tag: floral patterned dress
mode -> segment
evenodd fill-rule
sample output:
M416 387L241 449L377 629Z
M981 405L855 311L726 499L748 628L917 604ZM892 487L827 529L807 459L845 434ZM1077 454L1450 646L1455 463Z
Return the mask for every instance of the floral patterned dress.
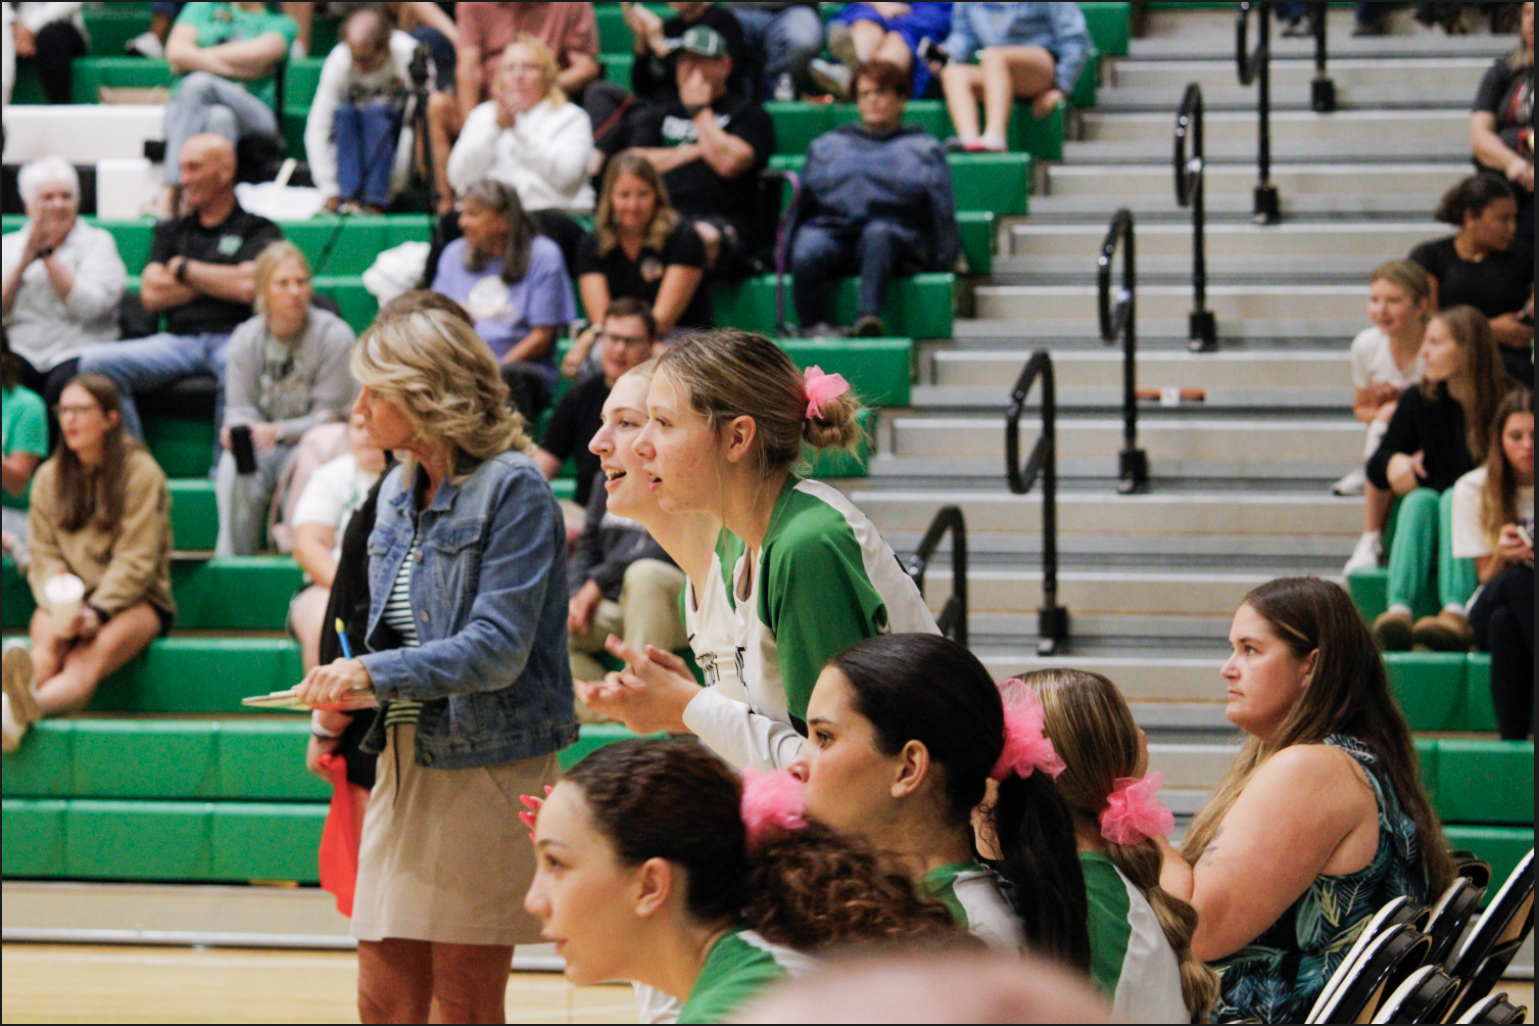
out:
M1373 789L1379 812L1379 843L1371 864L1356 873L1321 877L1268 929L1247 947L1212 965L1221 978L1221 995L1212 1021L1219 1022L1250 1017L1269 1023L1301 1023L1371 917L1387 903L1402 894L1424 904L1429 890L1414 820L1404 812L1392 787L1379 776L1377 756L1356 738L1331 735L1324 743L1348 753L1362 766Z

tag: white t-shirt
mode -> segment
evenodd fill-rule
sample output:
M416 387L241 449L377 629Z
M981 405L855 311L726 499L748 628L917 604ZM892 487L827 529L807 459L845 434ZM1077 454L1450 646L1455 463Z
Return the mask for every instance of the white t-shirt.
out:
M737 620L731 608L720 554L713 552L710 577L699 591L692 580L687 581L681 600L683 619L690 647L701 670L707 687L735 701L746 704L749 698L742 684L743 650L737 643L735 635Z
M1387 384L1403 390L1419 382L1422 374L1423 364L1419 354L1407 370L1402 371L1395 362L1390 337L1375 325L1358 334L1351 346L1350 358L1354 388L1361 390L1376 385Z
M353 515L365 502L379 475L360 468L354 455L347 454L320 467L313 473L296 505L292 520L292 527L315 523L335 529L335 543L331 554L339 560L343 536Z
M1481 467L1460 478L1455 484L1452 505L1452 555L1459 559L1471 559L1491 556L1493 551L1486 537L1482 521L1483 492L1488 476L1485 468ZM1517 518L1532 520L1534 516L1534 487L1518 487L1516 499Z

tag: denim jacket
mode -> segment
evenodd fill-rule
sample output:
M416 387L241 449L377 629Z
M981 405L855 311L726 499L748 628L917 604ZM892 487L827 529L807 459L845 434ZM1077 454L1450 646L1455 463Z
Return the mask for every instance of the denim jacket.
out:
M371 601L363 662L382 703L398 698L424 702L415 736L418 765L447 769L489 766L546 755L570 745L578 736L567 650L566 542L563 516L543 475L529 456L508 452L481 463L459 484L444 480L430 506L419 513L400 466L381 485L376 524L368 542ZM421 647L405 649L382 617L392 586L416 534L420 534L420 560L413 569L410 597ZM363 744L366 751L383 750L384 730L381 717Z
M1052 52L1056 62L1055 87L1066 94L1072 94L1082 69L1094 45L1083 13L1077 3L1051 2L964 2L954 4L952 30L946 46L950 59L959 62L973 62L982 49L1001 46L1040 46Z

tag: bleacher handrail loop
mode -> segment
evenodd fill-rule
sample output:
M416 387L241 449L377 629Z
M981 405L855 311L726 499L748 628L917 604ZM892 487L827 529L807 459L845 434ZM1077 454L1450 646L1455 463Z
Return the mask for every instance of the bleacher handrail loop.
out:
M1237 8L1236 31L1236 52L1239 81L1242 86L1258 85L1258 164L1259 180L1254 192L1253 220L1259 224L1274 224L1280 220L1280 204L1278 190L1271 180L1271 82L1270 77L1272 12L1270 3L1240 2ZM1254 51L1249 48L1249 16L1254 8L1258 15L1258 42Z
M1174 132L1173 166L1178 206L1192 208L1193 224L1193 281L1194 306L1189 318L1189 344L1193 352L1211 352L1217 349L1217 318L1207 307L1204 99L1200 83L1193 82L1188 85L1178 112Z
M1329 4L1325 2L1310 2L1309 11L1315 47L1315 74L1311 87L1311 108L1318 113L1334 113L1338 107L1336 87L1328 72L1328 20Z
M1098 257L1098 291L1100 328L1103 342L1108 345L1122 344L1124 357L1123 390L1124 447L1119 456L1119 493L1126 495L1145 490L1148 484L1149 470L1147 453L1138 447L1136 294L1137 290L1135 218L1131 211L1124 207L1114 215ZM1122 281L1113 307L1112 268L1120 245L1122 254Z
M906 563L905 569L923 595L929 565L947 534L951 534L952 592L936 621L942 634L965 647L969 642L968 554L965 518L959 506L947 505L938 511L916 551Z
M1058 583L1056 404L1055 374L1051 356L1047 350L1039 349L1032 354L1014 387L1006 413L1006 456L1008 485L1013 494L1026 495L1040 477L1043 485L1042 523L1043 571L1043 603L1039 611L1039 632L1038 655L1053 656L1069 637L1069 613L1057 601ZM1040 378L1042 386L1041 415L1041 434L1026 464L1021 463L1020 420L1026 409L1026 400Z

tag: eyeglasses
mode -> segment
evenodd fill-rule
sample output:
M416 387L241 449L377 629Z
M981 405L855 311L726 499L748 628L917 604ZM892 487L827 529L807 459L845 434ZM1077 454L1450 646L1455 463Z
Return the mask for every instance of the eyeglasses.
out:
M884 88L873 87L859 90L858 89L856 96L857 101L879 97L895 97L900 94L895 90Z
M652 340L644 337L617 335L605 332L601 336L606 343L613 343L626 348L635 349L652 346Z

